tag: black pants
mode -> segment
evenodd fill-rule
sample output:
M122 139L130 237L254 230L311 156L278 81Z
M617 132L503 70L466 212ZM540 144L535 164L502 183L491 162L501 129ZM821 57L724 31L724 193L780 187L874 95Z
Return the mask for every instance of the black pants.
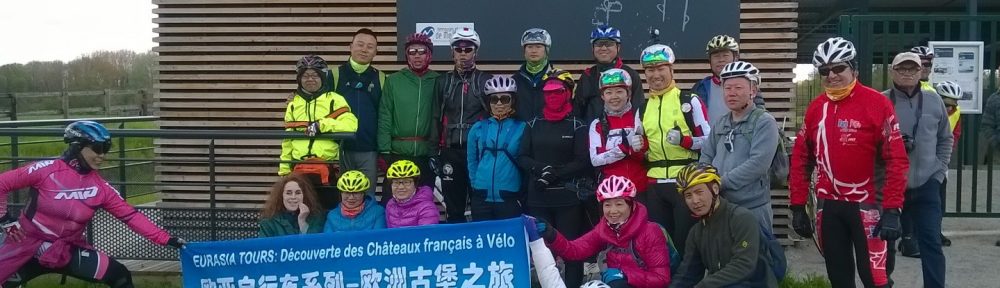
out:
M448 223L462 223L466 222L465 212L466 212L468 205L470 191L472 190L468 173L467 155L465 148L446 148L441 151L442 170L440 175L441 179L442 192L445 199Z
M645 193L639 194L639 199L647 208L650 220L662 226L674 241L674 243L678 251L685 251L687 235L695 222L687 205L683 198L677 191L675 183L656 183L650 185Z
M414 162L420 170L420 177L416 184L417 187L424 186L434 187L435 183L434 184L435 175L433 171L430 167L428 157L415 157L391 154L382 154L383 159L386 161L386 165L392 165L394 162L402 160L408 160ZM392 198L392 192L391 181L387 178L383 181L381 193L380 205L385 206L388 200Z
M543 219L550 224L569 240L573 240L581 236L584 231L584 227L589 224L585 217L583 205L574 205L572 206L548 207L529 207L529 214L540 219ZM578 287L582 285L583 277L583 262L571 262L567 261L565 264L564 280L567 287Z
M471 215L472 221L482 221L508 219L511 218L518 217L524 212L521 205L516 196L512 197L501 202L487 202L484 193L474 193L471 197Z
M35 258L26 263L9 279L1 287L18 287L27 283L31 280L45 274L54 273L70 276L93 283L104 283L113 288L133 288L131 274L123 264L96 250L73 247L70 251L70 262L64 267L57 269L44 268ZM108 266L101 266L104 262Z
M880 219L880 210L873 206L853 202L827 200L819 202L817 216L817 232L825 260L826 268L829 279L833 288L855 287L855 266L864 287L889 287L886 269L888 262L888 243L878 238L878 235L871 234Z

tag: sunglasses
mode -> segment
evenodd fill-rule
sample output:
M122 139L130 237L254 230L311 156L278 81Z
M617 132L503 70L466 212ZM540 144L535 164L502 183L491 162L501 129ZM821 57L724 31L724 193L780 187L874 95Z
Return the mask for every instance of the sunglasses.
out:
M509 95L491 95L489 100L490 104L509 104L511 101L512 97Z
M424 55L427 53L427 49L423 48L412 48L407 50L407 54L411 56L420 55Z
M98 154L107 154L111 149L112 143L110 142L102 142L98 143L93 143L86 146L90 147L92 151L93 151Z
M471 53L476 49L473 47L453 47L454 52L457 53L462 53L466 54Z
M837 65L839 66L827 67L822 67L818 69L820 75L823 76L827 76L831 71L836 74L839 74L845 71L850 66L846 65Z
M933 67L933 63L932 62L928 62L926 63L922 63L922 67L927 68L931 68Z

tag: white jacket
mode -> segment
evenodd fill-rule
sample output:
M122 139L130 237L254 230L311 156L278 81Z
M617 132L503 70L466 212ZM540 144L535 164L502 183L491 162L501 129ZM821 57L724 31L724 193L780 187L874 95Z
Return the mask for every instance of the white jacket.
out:
M535 267L535 270L542 288L566 288L565 284L562 279L559 271L552 253L546 246L543 239L539 239L529 243L533 263Z

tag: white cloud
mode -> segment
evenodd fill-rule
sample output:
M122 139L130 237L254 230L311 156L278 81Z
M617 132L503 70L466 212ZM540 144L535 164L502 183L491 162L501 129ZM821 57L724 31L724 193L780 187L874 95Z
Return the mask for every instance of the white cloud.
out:
M35 0L31 1L0 1L0 56L0 65L14 62L23 63L35 60L46 61L57 60L68 61L81 55L99 50L116 50L125 49L144 52L155 46L152 38L156 35L151 31L155 26L152 22L154 5L148 0L110 0L88 1L58 0Z
M814 73L815 67L811 64L797 64L795 68L793 68L793 72L795 73L795 77L793 78L793 82L798 82L809 79L810 74Z

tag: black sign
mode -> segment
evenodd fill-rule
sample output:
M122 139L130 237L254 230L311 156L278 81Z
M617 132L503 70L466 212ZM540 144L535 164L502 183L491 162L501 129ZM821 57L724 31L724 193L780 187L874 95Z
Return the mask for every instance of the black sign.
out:
M520 38L523 32L530 28L544 28L552 35L551 60L580 60L593 58L589 37L592 30L599 25L606 24L621 30L623 38L621 56L629 60L636 60L643 48L654 43L650 36L650 29L660 30L659 43L671 46L679 58L704 58L707 41L715 35L724 34L739 38L740 11L738 0L491 0L398 0L397 26L399 38L398 51L402 51L405 39L409 34L419 31L435 34L434 60L449 60L451 55L447 42L454 30L471 23L481 38L482 46L478 56L480 60L495 61L501 60L514 61L523 60L523 51L520 45ZM405 60L405 53L398 53L400 60Z

